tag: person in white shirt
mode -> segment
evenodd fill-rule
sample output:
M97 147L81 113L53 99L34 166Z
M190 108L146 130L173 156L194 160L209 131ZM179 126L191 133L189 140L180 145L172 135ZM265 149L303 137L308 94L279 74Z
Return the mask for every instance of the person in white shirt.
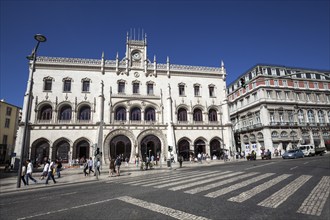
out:
M29 181L30 178L33 182L34 180L34 183L37 183L37 179L36 181L32 176L33 170L33 166L30 160L28 159L26 163L29 165L27 165L26 178L26 185L29 185L28 181Z
M49 166L47 179L46 180L45 184L48 184L49 179L52 178L53 182L56 183L53 173L53 172L55 168L55 163L56 162L52 161Z
M93 168L93 161L91 157L90 158L88 161L89 171L89 175L91 171L92 172L94 173Z
M41 180L48 176L49 164L48 160L44 165L43 171L41 176L40 179Z

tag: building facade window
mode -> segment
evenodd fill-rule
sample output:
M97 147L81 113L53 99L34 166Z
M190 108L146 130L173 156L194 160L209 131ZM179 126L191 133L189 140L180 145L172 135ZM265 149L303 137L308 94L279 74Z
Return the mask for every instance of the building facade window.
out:
M318 117L319 123L323 123L321 124L325 123L325 119L324 114L322 110L319 110L318 113Z
M209 118L209 121L213 121L211 122L217 121L217 113L215 109L210 109L208 114Z
M52 118L52 107L50 105L46 105L42 107L40 111L39 118L39 120L51 120Z
M124 94L125 92L125 82L118 82L118 93L120 94Z
M52 89L52 79L48 78L46 79L44 79L44 91L51 91Z
M6 116L11 116L12 108L11 107L7 107L6 110Z
M193 115L193 120L195 121L199 121L197 122L203 121L202 112L201 110L197 108L197 109L194 110Z
M115 120L120 121L126 121L126 108L122 107L118 107L117 109L116 107L115 116Z
M215 91L214 86L209 86L209 96L211 97L215 97Z
M136 107L135 107L131 110L130 119L132 121L140 121L141 119L141 112L140 108Z
M179 96L185 96L185 85L184 84L180 84L179 87Z
M66 92L71 92L71 80L69 79L67 79L63 81L63 91Z
M304 82L304 88L308 89L309 87L309 83L308 82Z
M90 120L91 118L91 108L88 106L85 106L81 107L79 112L78 115L78 119L81 120Z
M314 82L314 89L318 89L319 87L319 86L318 82Z
M283 86L286 87L288 86L287 81L288 80L282 80Z
M8 128L10 127L10 120L11 119L7 118L5 120L5 126L3 127Z
M155 109L151 107L150 107L146 109L145 112L145 119L143 120L150 121L154 121L156 120L155 113Z
M315 119L313 110L308 110L307 114L308 116L308 122L311 123L315 123Z
M299 84L298 81L294 81L294 88L299 88Z
M194 96L200 96L200 85L194 85Z
M148 83L147 86L147 94L150 95L154 95L154 91L153 84L152 83Z
M59 120L71 120L72 114L72 110L71 106L64 106L60 109Z
M180 122L186 122L187 120L187 110L183 108L179 108L181 109L178 109L178 116L177 120Z
M89 92L90 90L90 80L85 79L85 80L82 81L82 91L85 92Z
M305 122L304 118L304 114L303 110L299 109L301 110L298 110L298 120L299 124L303 124Z
M138 82L134 82L133 85L133 94L138 94L140 93L139 89L140 91L139 84Z
M2 144L6 145L8 141L8 135L3 135Z

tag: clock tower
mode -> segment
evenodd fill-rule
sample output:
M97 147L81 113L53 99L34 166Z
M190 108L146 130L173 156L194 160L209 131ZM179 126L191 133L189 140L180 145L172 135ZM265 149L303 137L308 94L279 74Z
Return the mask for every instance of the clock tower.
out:
M143 37L143 33L140 40L139 36L136 40L135 38L135 34L134 36L130 35L127 32L126 48L126 58L129 62L129 66L131 70L144 70L146 73L148 61L147 58L147 40L146 33Z

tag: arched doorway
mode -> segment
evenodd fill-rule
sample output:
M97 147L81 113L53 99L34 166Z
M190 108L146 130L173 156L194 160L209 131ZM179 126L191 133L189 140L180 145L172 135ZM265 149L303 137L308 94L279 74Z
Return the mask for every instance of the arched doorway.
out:
M69 159L68 157L69 149L70 151L70 146L68 142L64 140L60 141L55 147L56 151L55 150L56 154L55 152L55 158L61 160L63 163L67 163Z
M221 153L221 145L219 140L214 139L214 141L213 139L210 143L210 155L213 160L214 155L215 157L216 155L217 159L220 159Z
M178 155L182 155L184 159L185 160L189 160L190 154L191 153L190 150L189 145L190 145L188 141L186 140L180 140L178 143L178 148L179 152Z
M110 158L108 159L115 158L118 156L121 156L123 160L124 159L127 157L129 159L130 159L131 151L131 143L128 137L127 137L123 135L117 135L119 136L115 136L110 142Z
M199 154L197 153L206 153L205 146L205 142L203 140L199 139L197 141L196 139L194 146L194 150L195 156Z
M74 157L77 157L72 159L78 159L79 162L81 159L82 158L86 159L90 157L90 145L86 140L82 140L78 142L76 146L76 151Z
M35 165L39 165L43 164L45 158L47 161L49 158L49 154L50 146L48 142L49 141L43 140L41 141L40 141L33 146L31 150L31 160Z
M150 158L152 155L155 159L160 158L161 152L161 143L159 139L159 138L154 135L148 135L142 139L141 144L141 153L143 161L145 161L147 155Z

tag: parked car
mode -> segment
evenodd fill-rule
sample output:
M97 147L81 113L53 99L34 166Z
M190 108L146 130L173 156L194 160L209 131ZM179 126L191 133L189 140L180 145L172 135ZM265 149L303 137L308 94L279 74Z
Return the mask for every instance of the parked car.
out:
M304 156L304 154L301 149L292 149L294 150L289 150L285 152L282 156L283 159L290 159L303 158Z
M315 154L315 147L312 145L301 145L300 144L299 149L301 149L304 154L304 156L314 156Z

